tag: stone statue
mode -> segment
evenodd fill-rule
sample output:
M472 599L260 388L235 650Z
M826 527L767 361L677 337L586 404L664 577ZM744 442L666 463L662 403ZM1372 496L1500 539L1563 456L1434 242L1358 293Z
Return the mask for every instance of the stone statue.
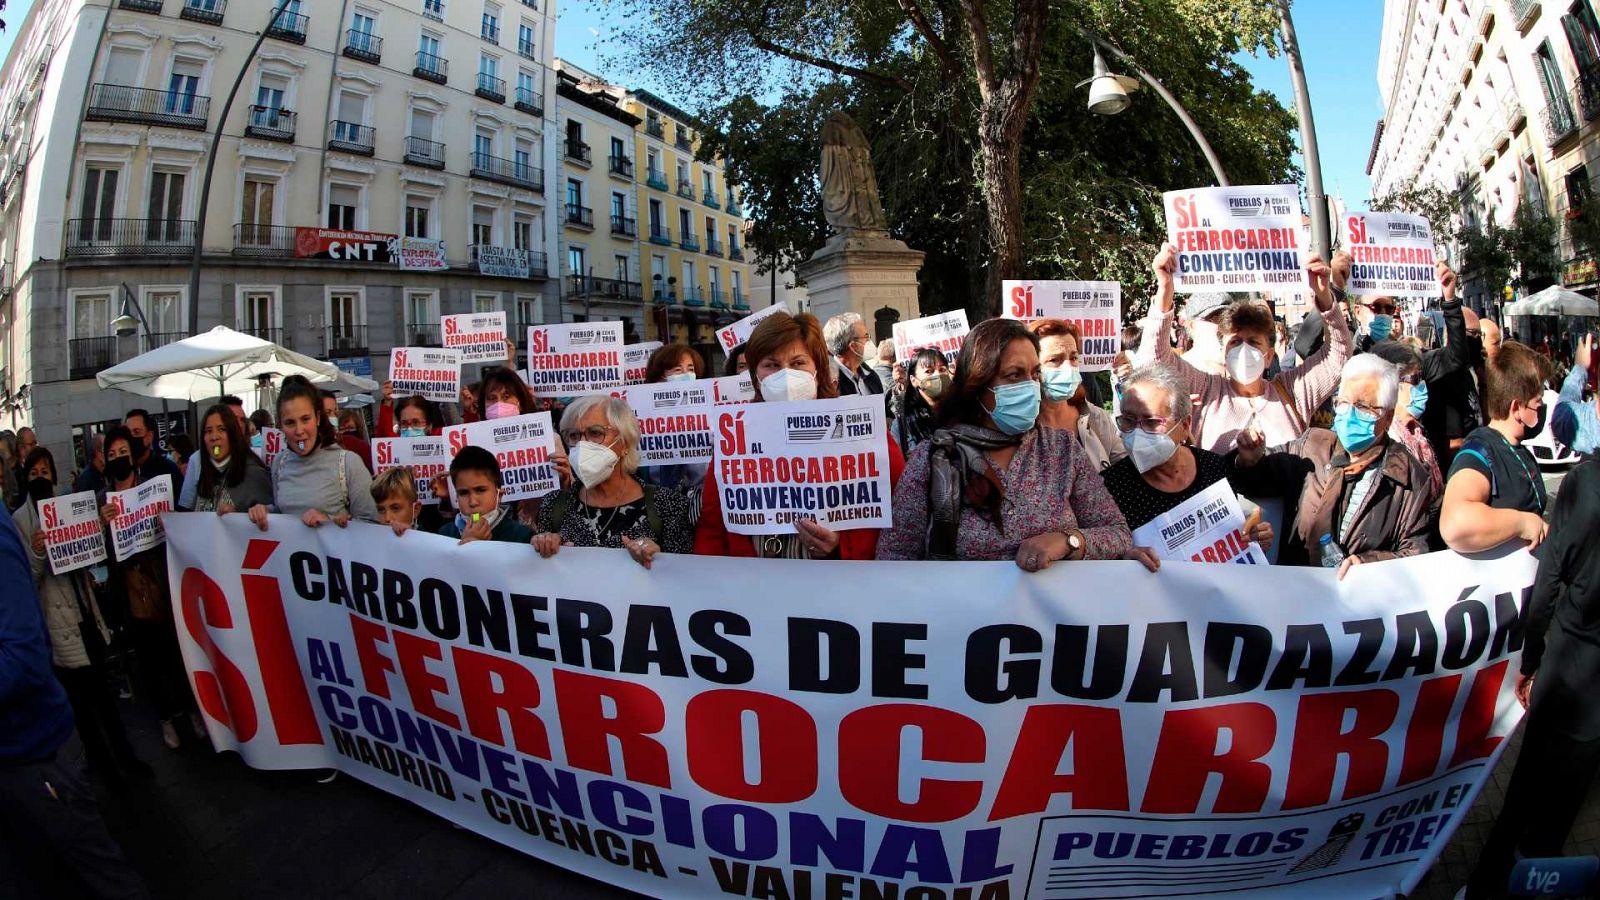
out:
M872 163L870 148L862 131L849 115L837 110L829 116L824 125L822 135L822 199L825 218L835 233L843 235L862 231L887 232L887 222L880 198Z

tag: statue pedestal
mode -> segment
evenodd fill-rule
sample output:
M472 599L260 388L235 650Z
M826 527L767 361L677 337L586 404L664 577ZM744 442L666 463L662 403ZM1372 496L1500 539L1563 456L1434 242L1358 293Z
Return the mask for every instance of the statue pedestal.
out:
M896 311L899 321L921 317L916 278L926 254L908 248L904 242L892 238L885 232L853 232L835 235L808 260L795 268L796 274L806 282L811 310L822 321L844 312L856 312L868 323L894 321L887 316L876 316L878 311L886 308ZM887 335L876 335L879 340Z

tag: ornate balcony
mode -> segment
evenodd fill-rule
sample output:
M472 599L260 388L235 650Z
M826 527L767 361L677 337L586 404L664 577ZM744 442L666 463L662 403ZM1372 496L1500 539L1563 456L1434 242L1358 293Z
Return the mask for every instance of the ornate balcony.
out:
M354 29L349 29L346 34L346 41L341 53L346 57L374 64L381 63L382 38L365 31Z
M413 75L424 80L443 85L448 82L448 60L424 51L417 51L416 56L416 64L413 70Z
M275 10L269 9L267 15L270 23L266 32L268 36L284 41L301 45L305 44L309 17L302 14L285 11L273 21L272 17Z
M634 168L633 161L627 156L612 155L608 157L608 170L611 175L631 181L634 175Z
M520 85L516 90L515 109L536 116L542 116L543 111L542 104L542 98L534 90Z
M226 0L185 0L179 14L181 18L213 25L219 25L223 22L226 5Z
M543 191L543 174L541 168L475 151L472 156L471 176L490 181Z
M70 258L167 257L186 257L192 253L195 241L195 222L191 220L167 219L121 219L100 218L68 220L65 255Z
M506 84L505 80L492 75L486 72L479 72L477 78L477 84L474 92L476 96L497 103L504 103L506 99Z
M438 170L445 169L445 144L413 136L408 136L405 140L405 150L403 158L405 163Z
M374 128L340 120L333 120L328 149L341 151L370 157L374 155Z
M252 105L249 109L249 115L245 130L247 136L268 140L291 143L295 140L295 130L296 114L290 111L268 106Z
M173 91L152 90L104 83L92 85L89 105L85 116L87 120L157 125L203 131L206 127L210 98L206 96Z

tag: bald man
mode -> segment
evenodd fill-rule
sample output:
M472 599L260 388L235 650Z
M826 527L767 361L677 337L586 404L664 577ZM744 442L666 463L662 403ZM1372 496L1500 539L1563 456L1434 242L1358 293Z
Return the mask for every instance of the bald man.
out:
M1500 327L1495 321L1488 319L1483 319L1480 326L1484 355L1486 359L1493 359L1498 353L1502 340L1502 332Z

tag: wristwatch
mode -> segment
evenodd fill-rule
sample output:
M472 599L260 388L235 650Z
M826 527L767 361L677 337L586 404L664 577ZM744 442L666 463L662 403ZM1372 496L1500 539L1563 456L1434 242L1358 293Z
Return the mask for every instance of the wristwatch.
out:
M1075 529L1065 529L1062 533L1066 539L1068 550L1067 559L1073 559L1078 558L1078 554L1085 549L1084 541L1081 532Z

